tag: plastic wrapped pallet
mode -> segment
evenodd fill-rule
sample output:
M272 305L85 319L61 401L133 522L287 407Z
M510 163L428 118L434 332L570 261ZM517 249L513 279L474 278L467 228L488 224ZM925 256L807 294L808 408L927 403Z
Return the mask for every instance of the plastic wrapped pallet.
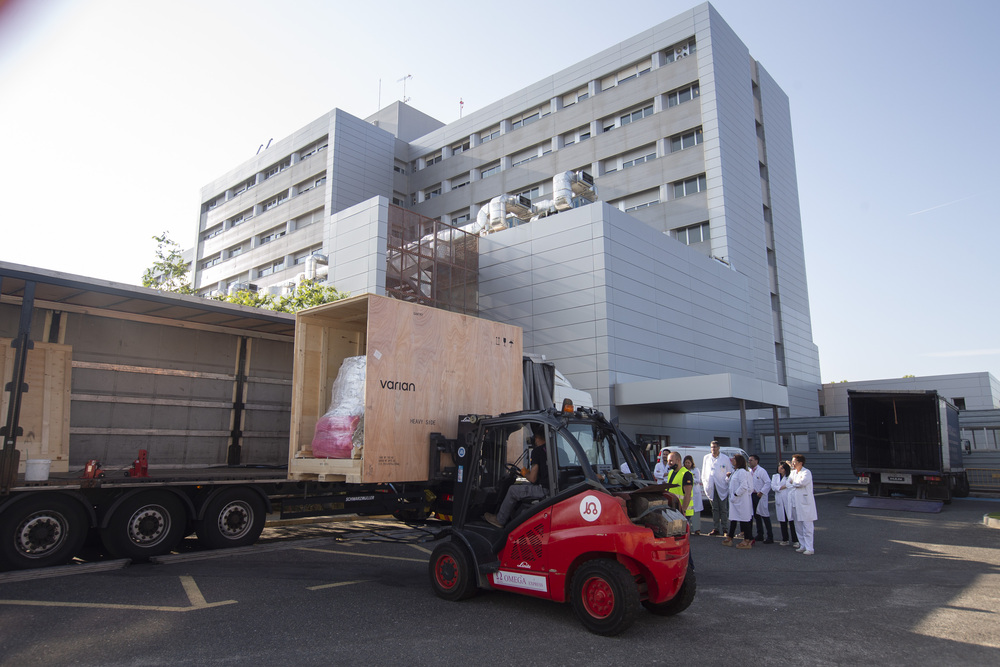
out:
M366 356L355 356L346 358L343 362L333 385L330 407L317 423L312 443L312 453L315 458L337 458L341 459L360 458L363 445L363 424Z

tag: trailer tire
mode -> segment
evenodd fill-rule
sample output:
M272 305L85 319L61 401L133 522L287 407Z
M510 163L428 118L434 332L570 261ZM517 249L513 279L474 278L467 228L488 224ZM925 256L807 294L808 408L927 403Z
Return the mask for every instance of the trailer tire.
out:
M210 500L206 507L203 519L196 523L196 532L200 543L211 549L231 548L251 545L256 542L263 530L266 518L266 509L263 500L252 488L231 488L220 493Z
M83 546L89 527L83 507L73 499L54 494L39 494L8 506L0 517L0 570L38 568L65 564L75 556Z
M642 605L653 614L663 616L671 616L682 612L688 608L694 600L696 592L696 579L694 567L689 561L686 572L684 582L675 597L663 603L655 604L646 600L642 601Z
M572 602L574 610L583 625L590 631L596 634L607 636L617 635L631 626L635 619L639 601L638 588L632 575L626 567L617 561L605 558L600 558L583 563L572 578Z
M152 557L169 553L182 538L187 519L183 505L177 497L166 491L139 492L127 498L114 509L106 527L101 530L102 542L109 553L116 558L129 558L137 562L145 561Z
M476 593L477 588L472 567L472 560L464 547L452 541L440 543L433 551L429 564L430 581L436 595L444 600L457 601L471 597Z

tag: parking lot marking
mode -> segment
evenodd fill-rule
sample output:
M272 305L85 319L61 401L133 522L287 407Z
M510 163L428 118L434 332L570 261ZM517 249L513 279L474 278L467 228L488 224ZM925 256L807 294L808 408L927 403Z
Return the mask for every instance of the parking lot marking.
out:
M192 605L184 607L153 605L139 605L103 603L69 602L26 600L0 600L0 604L17 606L56 607L128 610L174 612L187 612L238 603L235 599L211 603L207 602L191 576L180 576L181 583Z
M365 558L379 558L383 559L396 560L425 563L427 559L419 558L411 558L391 556L354 552L317 548L302 548L299 550L342 555L347 555Z
M364 583L368 580L357 580L353 581L347 581L309 587L307 587L307 590L319 590L328 588L344 586L348 585L362 583Z
M432 553L431 550L416 544L410 544L411 547L429 555Z

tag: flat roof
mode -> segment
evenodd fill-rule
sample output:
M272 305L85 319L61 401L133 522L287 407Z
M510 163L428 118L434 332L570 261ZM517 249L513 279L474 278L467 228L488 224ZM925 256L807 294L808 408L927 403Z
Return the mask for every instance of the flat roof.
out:
M0 303L20 304L28 283L35 283L34 299L36 307L82 311L92 309L117 312L126 315L160 319L174 323L186 323L223 328L270 336L294 336L295 315L232 304L209 298L175 293L4 262L0 262Z
M619 383L614 388L616 406L652 408L665 412L690 413L739 410L742 401L746 409L757 409L789 406L787 387L775 383L730 373L719 374Z

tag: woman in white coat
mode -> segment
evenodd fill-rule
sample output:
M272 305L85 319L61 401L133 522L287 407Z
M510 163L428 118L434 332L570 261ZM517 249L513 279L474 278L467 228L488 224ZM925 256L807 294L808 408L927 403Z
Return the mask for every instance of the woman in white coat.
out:
M750 549L754 543L752 535L753 504L752 500L753 484L751 474L747 468L747 463L742 454L737 454L732 459L734 470L729 480L729 514L730 522L729 535L723 542L723 546L733 546L733 537L736 533L736 525L739 521L742 530L744 539L736 546L741 549Z
M790 496L791 488L788 484L788 477L791 471L790 465L785 462L781 462L778 467L778 472L772 476L771 484L775 492L775 513L781 528L782 537L781 546L789 546L789 528L791 535L791 542L796 549L800 547L798 540L791 512L791 501Z
M791 495L792 513L800 545L797 551L806 555L814 555L814 550L813 538L814 534L814 523L818 517L813 492L813 483L811 473L808 469L804 467L805 458L804 454L794 454L791 463L793 469L788 479L788 484L791 488Z

